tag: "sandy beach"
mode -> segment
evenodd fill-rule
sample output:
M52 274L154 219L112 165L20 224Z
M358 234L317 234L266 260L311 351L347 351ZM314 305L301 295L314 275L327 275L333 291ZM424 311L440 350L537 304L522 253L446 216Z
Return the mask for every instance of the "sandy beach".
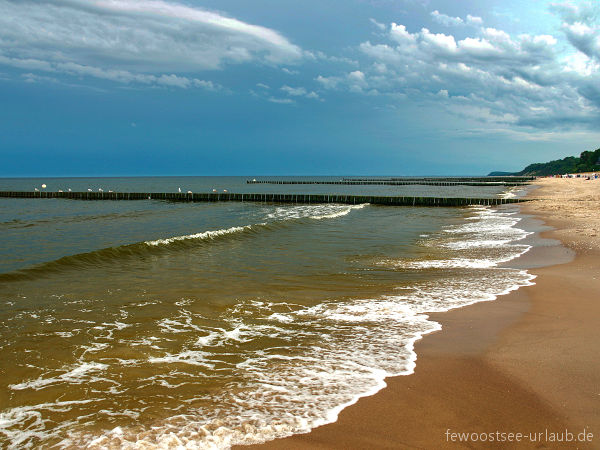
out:
M537 246L514 264L530 268L537 277L535 286L525 287L491 302L484 302L431 317L443 325L442 331L427 336L416 344L417 364L415 374L387 379L387 388L342 411L337 422L317 428L310 433L270 442L257 447L268 448L498 448L598 448L600 440L600 360L598 356L600 304L597 297L600 292L600 182L581 179L540 179L528 196L537 199L521 207L531 228L542 230L541 221L555 229L542 232Z

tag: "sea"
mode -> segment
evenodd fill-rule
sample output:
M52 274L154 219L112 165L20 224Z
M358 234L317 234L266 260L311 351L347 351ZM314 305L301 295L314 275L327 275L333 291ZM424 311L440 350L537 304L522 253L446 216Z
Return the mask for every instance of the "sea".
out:
M227 448L236 444L253 444L304 432L336 420L340 410L384 388L386 377L411 374L418 362L413 343L442 327L427 315L490 300L533 282L534 275L506 264L529 250L516 206L452 208L330 204L285 204L240 202L200 203L151 200L121 201L0 198L0 448ZM499 186L378 186L246 184L247 177L137 177L133 178L43 178L0 179L0 190L163 192L257 192L466 197L494 197L520 195ZM313 180L337 180L341 177L302 177Z

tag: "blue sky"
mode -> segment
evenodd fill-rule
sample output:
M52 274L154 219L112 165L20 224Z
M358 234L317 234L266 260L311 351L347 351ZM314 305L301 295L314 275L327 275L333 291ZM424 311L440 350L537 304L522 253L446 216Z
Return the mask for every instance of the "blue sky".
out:
M351 0L321 1L229 0L0 0L0 176L202 175L337 174L412 175L483 174L493 170L518 170L528 164L600 148L600 9L596 1L558 2L545 1Z

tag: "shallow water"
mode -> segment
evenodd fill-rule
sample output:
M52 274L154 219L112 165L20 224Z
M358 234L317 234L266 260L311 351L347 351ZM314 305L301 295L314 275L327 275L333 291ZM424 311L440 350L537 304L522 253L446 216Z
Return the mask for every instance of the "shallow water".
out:
M514 209L395 208L364 205L286 205L238 203L184 204L153 201L125 202L96 202L30 199L0 199L0 336L0 445L4 447L65 446L196 446L222 448L235 443L252 443L300 432L334 420L343 407L381 388L385 377L412 372L415 363L414 340L440 328L424 314L486 300L530 282L533 277L524 270L497 267L529 249L518 241L527 234L514 226L520 221Z

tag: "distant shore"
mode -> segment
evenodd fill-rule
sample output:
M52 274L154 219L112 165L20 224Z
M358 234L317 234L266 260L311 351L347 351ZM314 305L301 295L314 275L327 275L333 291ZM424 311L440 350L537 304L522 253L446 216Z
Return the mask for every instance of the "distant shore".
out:
M392 448L473 448L492 447L531 448L544 446L551 448L598 448L600 437L600 331L598 324L600 313L600 194L600 180L548 178L536 181L537 188L529 195L538 199L521 207L525 226L538 229L542 222L555 229L541 233L542 238L530 252L511 263L529 268L537 277L535 286L525 287L492 301L430 316L443 325L442 331L427 336L416 344L417 362L415 374L387 379L387 388L342 411L337 422L316 429L309 433L269 442L256 447L277 449ZM561 246L548 239L560 239Z

